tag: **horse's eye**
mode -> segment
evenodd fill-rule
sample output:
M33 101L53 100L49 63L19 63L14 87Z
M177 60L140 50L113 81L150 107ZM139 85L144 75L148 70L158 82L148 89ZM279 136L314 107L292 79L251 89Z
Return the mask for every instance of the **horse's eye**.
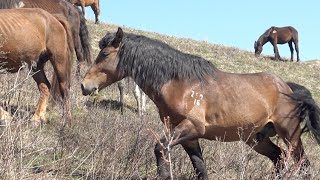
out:
M107 57L109 54L108 52L104 51L103 50L102 55Z

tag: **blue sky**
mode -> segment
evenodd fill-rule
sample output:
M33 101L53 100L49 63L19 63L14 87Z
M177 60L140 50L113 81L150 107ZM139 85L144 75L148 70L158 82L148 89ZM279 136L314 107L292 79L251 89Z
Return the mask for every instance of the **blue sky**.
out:
M190 38L197 40L205 40L210 43L236 47L253 52L253 45L255 40L267 29L272 26L285 26L290 25L296 28L299 33L299 38L300 56L301 60L305 60L320 59L320 16L319 12L320 0L299 1L293 0L271 0L267 1L247 0L243 1L233 0L222 0L218 1L212 0L201 0L197 1L185 0L163 0L159 1L143 0L121 0L123 1L100 0L101 14L101 18L102 22L122 26L174 36ZM290 52L288 44L279 45L280 56L290 57ZM268 43L264 47L263 54L269 55L273 55L273 50L272 45ZM93 13L91 9L86 7L87 18L94 19Z

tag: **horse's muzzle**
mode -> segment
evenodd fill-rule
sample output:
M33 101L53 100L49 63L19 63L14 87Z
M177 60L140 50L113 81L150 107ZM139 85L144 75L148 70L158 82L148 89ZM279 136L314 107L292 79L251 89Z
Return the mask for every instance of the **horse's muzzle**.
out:
M82 94L85 96L95 94L97 92L97 88L85 88L85 87L82 83L81 86Z

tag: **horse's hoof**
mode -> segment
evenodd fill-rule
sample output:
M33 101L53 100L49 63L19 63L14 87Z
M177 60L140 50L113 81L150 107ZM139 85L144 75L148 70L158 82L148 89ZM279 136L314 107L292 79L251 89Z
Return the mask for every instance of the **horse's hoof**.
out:
M47 123L47 119L46 121L45 117L41 117L33 116L31 120L31 126L35 128L42 126L42 125Z
M33 121L32 120L31 125L33 128L37 128L42 126L42 121Z

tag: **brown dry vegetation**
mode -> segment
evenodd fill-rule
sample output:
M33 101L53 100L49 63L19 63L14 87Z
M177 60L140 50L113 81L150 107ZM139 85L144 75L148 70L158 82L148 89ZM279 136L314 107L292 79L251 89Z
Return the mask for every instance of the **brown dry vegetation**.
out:
M29 120L32 115L39 95L34 81L28 75L28 71L24 70L19 74L1 74L0 79L0 98L1 106L12 114L14 121L3 121L0 130L0 179L139 179L153 179L157 176L155 160L153 152L155 141L150 130L161 135L163 127L159 120L156 108L150 100L147 103L147 115L140 119L136 112L136 106L132 93L133 83L125 80L125 104L126 108L124 115L120 115L118 100L118 91L116 85L112 85L101 92L99 97L95 98L82 96L80 88L80 80L74 76L71 90L72 100L73 128L63 127L60 114L61 108L53 103L49 104L47 116L50 123L40 128L32 128ZM233 48L196 41L190 39L178 38L142 31L124 28L125 32L133 32L161 40L184 52L199 55L209 60L222 70L230 72L243 73L264 71L277 74L287 81L292 81L306 86L312 93L317 102L320 102L320 64L315 62L302 63L276 62L265 57L255 58L253 53ZM210 179L274 179L273 166L269 159L258 154L241 142L225 143L214 141L201 140L202 148ZM194 179L193 169L188 157L181 146L176 146L172 154L173 160L173 168L175 179ZM319 165L320 149L316 142L307 134L303 136L306 152L312 164L310 170L313 179L320 179ZM93 51L96 56L99 50L96 42L108 31L116 31L116 26L104 24L98 25L89 22ZM294 166L287 160L288 164L283 171L283 175L289 179L301 179ZM277 143L277 137L273 140Z

